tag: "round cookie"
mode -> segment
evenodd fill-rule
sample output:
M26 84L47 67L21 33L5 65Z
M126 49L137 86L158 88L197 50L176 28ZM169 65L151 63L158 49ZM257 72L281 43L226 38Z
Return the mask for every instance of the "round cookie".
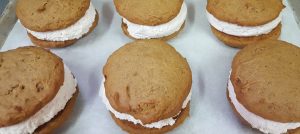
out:
M268 39L278 39L281 33L281 29L282 25L280 23L276 28L271 31L270 33L257 36L245 37L241 37L230 35L227 34L219 31L212 26L211 27L212 32L216 37L227 45L233 47L238 48L242 48L250 44L252 44L256 42L261 41Z
M214 16L219 20L230 23L235 24L242 26L256 26L263 25L273 20L278 17L282 10L285 6L283 5L282 0L208 0L206 10Z
M183 1L184 0L162 0L164 1L158 0L149 0L145 1L137 0L114 0L115 7L119 14L131 22L137 24L141 25L154 26L166 23L168 22L177 16L181 8Z
M17 16L25 27L33 31L42 32L51 31L61 29L63 29L73 24L78 21L81 17L83 17L90 4L90 0L36 0L18 0L16 7L16 14Z
M296 122L300 122L300 103L298 103L300 100L299 95L300 97L300 48L283 41L273 40L266 40L246 47L237 54L234 59L232 65L232 71L230 79L233 84L234 90L238 101L250 112L261 117L272 121L285 123Z
M175 37L181 32L185 25L185 23L184 23L179 30L172 34L171 35L159 38L156 39L158 39L166 41L171 39ZM133 39L137 40L137 39L133 37L128 33L127 29L127 25L123 22L121 26L124 34L130 38Z
M47 48L60 48L69 46L73 44L78 40L80 39L67 40L65 41L52 41L42 40L38 39L28 32L27 33L27 34L32 42L36 45ZM90 27L89 32L82 36L81 38L82 38L90 33L95 29L97 25L99 20L99 16L97 10L96 13L95 19L93 23L92 27Z
M0 126L3 127L15 124L26 119L34 114L38 111L50 101L54 98L59 89L62 85L64 81L64 66L60 58L45 50L41 48L28 47L25 47L0 53L0 76L1 74L0 83L0 100L0 116Z
M187 62L173 47L160 40L139 40L128 44L127 44L116 51L111 55L103 69L103 73L105 78L105 94L108 99L111 106L118 112L128 114L132 116L136 119L141 120L143 124L148 124L176 116L181 111L183 115L187 115L182 111L182 106L187 97L190 92L192 80L192 76L191 71ZM126 123L126 121L120 121L119 118L115 121L125 130L134 133L131 123ZM142 128L135 131L144 131L144 127L139 126Z

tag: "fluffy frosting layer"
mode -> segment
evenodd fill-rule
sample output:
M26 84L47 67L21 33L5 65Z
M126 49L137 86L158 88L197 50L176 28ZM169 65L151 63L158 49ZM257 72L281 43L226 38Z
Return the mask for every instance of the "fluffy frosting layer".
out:
M230 23L222 21L216 18L211 14L207 11L206 10L208 20L211 25L218 30L227 34L235 36L246 37L253 36L257 36L270 33L274 28L276 28L281 21L282 17L282 13L274 20L266 24L259 26L242 26L235 24Z
M56 30L55 31L41 32L32 31L28 29L26 30L35 37L41 40L54 41L63 41L75 39L79 39L80 38L84 35L89 32L90 27L92 27L96 15L96 11L92 3L90 3L90 5L86 12L84 16L75 23L72 25L64 29Z
M187 7L185 3L183 2L181 9L178 15L173 19L170 22L163 24L155 26L151 26L141 25L130 22L125 18L123 18L123 22L127 25L127 30L130 35L131 36L137 39L144 39L159 38L163 37L168 36L180 30L181 27L185 21L187 14Z
M165 126L170 126L174 125L176 121L173 117L158 121L159 122L155 122L148 124L143 124L141 120L137 119L136 119L131 115L125 113L121 113L117 111L110 105L109 101L106 96L105 93L104 81L105 81L103 77L103 80L101 84L100 91L100 95L102 98L102 100L108 110L114 114L116 118L123 120L126 120L131 122L135 124L139 124L143 126L143 127L150 128L159 128L159 129ZM186 108L187 105L191 98L191 90L189 94L183 103L182 108L182 109ZM180 111L175 117L179 115L182 112Z
M266 119L263 118L249 111L237 100L233 85L232 84L232 83L229 78L228 85L229 98L237 111L252 127L260 130L261 132L273 134L278 134L285 133L289 130L295 129L299 127L300 127L300 122L294 123L285 123L277 122Z
M5 127L1 127L0 130L0 134L25 134L32 133L40 126L46 123L52 119L57 114L62 110L63 110L68 101L70 100L73 95L76 91L76 87L77 83L68 67L65 64L64 69L64 81L63 85L62 85L54 98L46 105L36 113L32 116L26 120L21 122L20 123Z

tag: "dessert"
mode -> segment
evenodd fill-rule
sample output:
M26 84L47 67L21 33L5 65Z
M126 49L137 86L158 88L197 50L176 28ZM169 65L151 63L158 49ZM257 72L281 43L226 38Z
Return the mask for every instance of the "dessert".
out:
M130 37L134 39L162 39L166 40L170 39L174 37L183 29L185 21L187 14L187 7L183 0L163 0L165 1L157 0L146 1L136 0L113 0L117 11L122 17L122 29L125 34Z
M264 40L269 39L276 39L280 36L281 28L282 10L284 7L282 0L263 0L259 1L249 0L208 0L206 10L208 20L211 27L212 32L216 37L227 45L233 47L242 48L246 46L255 42Z
M232 107L239 117L252 127L257 129L264 133L276 134L287 133L300 133L300 97L299 99L300 91L300 48L286 42L275 40L267 40L265 41L250 45L241 50L235 57L232 64L232 70L228 84L228 99L232 106Z
M103 69L103 73L104 77L100 91L103 101L107 108L110 112L112 117L119 126L124 130L130 133L163 133L172 130L181 124L189 114L191 94L192 74L189 66L187 62L173 47L162 41L158 40L139 40L125 45L113 53L108 59L106 64Z
M90 0L50 0L18 0L16 8L16 14L22 24L26 28L29 37L34 44L43 47L52 48L56 48L65 47L73 44L79 39L83 37L94 30L97 25L99 17L98 14Z
M71 112L78 94L77 83L68 67L64 64L60 58L48 51L38 47L24 47L4 52L0 52L0 99L0 134L17 134L40 133L51 133L54 129L58 127L67 119Z

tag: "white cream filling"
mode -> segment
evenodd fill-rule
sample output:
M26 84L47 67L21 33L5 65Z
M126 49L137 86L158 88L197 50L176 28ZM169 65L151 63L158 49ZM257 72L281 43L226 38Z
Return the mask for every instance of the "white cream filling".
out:
M183 2L181 9L179 13L175 18L168 22L167 23L155 26L149 26L136 24L129 21L123 17L123 21L127 26L127 30L130 35L131 36L137 39L144 39L159 38L163 37L168 36L180 30L181 27L185 21L187 14L187 7L185 3Z
M77 22L70 26L64 29L57 30L44 32L38 32L27 29L27 31L35 37L41 40L54 41L63 41L75 39L79 39L80 38L84 35L89 32L89 30L92 26L95 19L96 11L92 3L90 3L90 5L86 12L84 16L77 21Z
M265 133L276 134L280 134L285 133L289 130L295 129L299 127L300 127L300 122L294 123L285 123L277 122L266 119L263 118L249 111L241 104L239 102L236 97L236 95L231 81L229 78L228 85L229 96L231 101L238 113L254 128L258 129L262 132Z
M159 129L165 126L170 126L174 125L176 121L173 117L158 121L159 122L155 122L148 124L143 124L141 120L137 119L136 119L131 115L125 113L121 113L117 111L110 105L109 101L106 96L105 93L104 80L105 82L104 78L103 78L100 89L100 95L102 98L102 100L108 110L114 114L116 118L120 119L121 120L126 120L135 124L139 124L143 126L143 127L150 128L157 128ZM189 95L187 97L184 101L182 107L182 109L186 108L187 105L191 98L191 96L192 92L190 91ZM181 111L175 116L174 117L178 116L181 112Z
M2 127L0 129L0 134L25 134L32 133L40 126L46 123L56 116L59 112L65 108L66 104L71 98L76 91L76 89L77 83L68 67L64 64L64 82L62 86L60 88L56 95L52 100L36 113L34 115L27 119L19 123L10 126Z
M281 21L282 17L282 13L275 19L272 21L263 25L257 26L242 26L235 24L230 23L222 21L216 18L211 14L207 11L206 10L207 17L210 24L219 31L223 32L230 35L243 37L256 36L257 36L270 33L270 32L278 26Z

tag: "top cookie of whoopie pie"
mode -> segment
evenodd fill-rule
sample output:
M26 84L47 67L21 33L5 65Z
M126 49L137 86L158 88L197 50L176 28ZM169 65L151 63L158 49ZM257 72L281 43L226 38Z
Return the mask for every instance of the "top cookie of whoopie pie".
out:
M171 20L177 16L180 10L183 3L183 0L163 0L165 1L157 0L114 0L114 3L117 10L119 14L131 22L135 23L136 24L152 26L158 25L169 22Z
M64 65L60 58L54 55L49 52L45 53L45 51L41 48L37 49L33 49L30 47L25 48L20 48L0 53L0 76L1 74L0 83L0 95L1 93L0 100L0 126L3 127L12 125L25 120L33 115L54 98L60 88L63 84L64 80ZM26 50L30 49L30 51Z
M112 108L121 113L133 116L134 120L140 120L143 125L149 124L178 116L182 110L186 107L184 102L189 101L192 81L192 76L190 68L187 62L173 47L162 41L158 40L139 40L125 45L113 53L109 58L103 69L103 73L105 78L105 95L109 102ZM164 127L163 125L158 128Z
M300 48L286 42L274 40L267 40L246 47L237 54L234 59L232 65L232 71L230 80L233 86L237 101L242 105L250 112L262 118L259 120L269 120L269 123L261 123L256 120L256 124L251 124L254 122L248 122L254 127L259 127L259 129L263 130L267 133L284 133L288 129L296 129L291 127L298 123L298 127L300 127L300 78ZM280 126L278 123L289 123L290 125L285 124ZM276 124L278 125L270 125L270 121ZM280 129L283 132L275 132ZM246 114L247 118L249 118L249 114Z
M33 31L42 32L51 31L65 28L73 24L81 18L83 17L90 4L90 0L18 0L16 9L16 13L22 24L27 28Z

